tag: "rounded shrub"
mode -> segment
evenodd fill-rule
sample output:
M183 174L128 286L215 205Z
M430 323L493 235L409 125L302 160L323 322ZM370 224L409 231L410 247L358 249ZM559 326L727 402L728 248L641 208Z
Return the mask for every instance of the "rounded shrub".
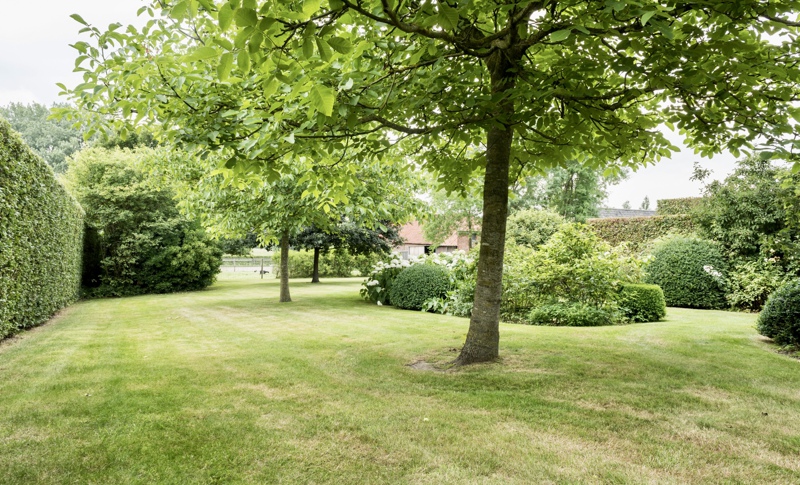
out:
M507 224L506 240L511 243L536 249L540 246L545 243L567 222L565 218L558 214L547 210L528 209L514 213L508 217Z
M800 280L795 280L781 287L771 294L757 320L757 329L760 334L770 338L780 345L800 345Z
M622 284L617 298L617 302L621 312L627 321L640 323L649 322L654 322L662 319L666 314L666 304L663 290L658 285L646 284Z
M450 287L449 271L441 266L433 264L417 264L404 269L394 280L391 287L389 297L391 304L399 308L417 310L422 309L424 304L427 300L444 296Z
M693 237L677 236L656 243L652 253L652 259L646 269L645 282L657 285L662 288L668 306L708 309L719 309L726 306L724 273L725 261L717 245L713 242Z

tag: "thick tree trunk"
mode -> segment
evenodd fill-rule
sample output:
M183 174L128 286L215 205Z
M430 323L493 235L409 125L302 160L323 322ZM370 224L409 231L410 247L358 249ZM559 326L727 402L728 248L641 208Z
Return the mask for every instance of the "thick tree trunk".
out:
M315 246L314 250L313 271L311 283L320 283L319 276L319 263L320 249Z
M281 238L280 242L281 260L281 265L280 272L281 270L280 285L280 302L292 302L289 290L289 233L284 233Z
M473 309L466 341L454 364L463 365L494 360L499 356L499 327L504 251L508 202L510 156L513 137L513 126L501 123L487 130L486 168L484 182L483 211L477 281ZM509 73L512 63L504 52L497 52L486 61L492 77L492 89L494 93L503 93L514 86L514 76ZM506 100L498 103L497 113L501 116L513 116L514 108L513 101Z

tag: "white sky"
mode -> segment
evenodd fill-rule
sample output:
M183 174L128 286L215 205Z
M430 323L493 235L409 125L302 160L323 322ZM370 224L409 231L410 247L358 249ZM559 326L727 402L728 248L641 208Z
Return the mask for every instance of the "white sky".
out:
M136 10L147 3L143 0L32 0L24 1L0 0L1 13L0 24L0 106L13 102L37 102L49 105L59 100L56 83L60 82L72 87L81 82L80 75L72 72L77 52L68 45L80 40L87 40L86 36L79 35L80 25L68 16L76 12L89 23L104 27L113 22L141 24L141 19L136 18ZM638 208L645 196L649 197L653 210L658 199L700 195L701 185L689 180L695 159L714 172L711 178L723 178L733 169L734 159L730 154L709 160L695 155L688 148L669 159L632 173L628 180L610 189L607 206L620 208L625 201L629 201L632 208ZM679 138L671 137L673 143L679 144Z

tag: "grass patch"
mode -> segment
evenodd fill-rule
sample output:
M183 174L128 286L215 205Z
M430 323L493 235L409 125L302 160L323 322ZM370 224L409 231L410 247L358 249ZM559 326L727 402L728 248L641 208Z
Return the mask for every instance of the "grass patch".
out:
M800 362L775 352L755 331L752 314L670 309L665 322L594 328L541 327L501 325L501 362L442 372L417 370L407 365L422 360L440 365L454 358L466 335L468 320L370 305L358 298L359 279L327 280L320 285L293 282L291 304L278 304L278 282L222 274L223 280L204 292L85 301L68 308L52 322L0 346L0 483L547 483L798 483L800 472Z

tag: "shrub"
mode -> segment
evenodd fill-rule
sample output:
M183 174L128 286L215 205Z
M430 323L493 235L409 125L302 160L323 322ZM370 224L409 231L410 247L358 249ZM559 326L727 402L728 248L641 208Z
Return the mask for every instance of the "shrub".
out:
M545 243L552 235L556 233L561 226L567 222L565 218L560 215L550 211L543 210L527 209L515 213L508 218L506 238L507 243L525 246L535 249Z
M84 281L88 283L87 294L94 296L118 296L193 290L201 289L211 284L219 270L222 252L207 236L197 223L181 216L171 190L155 183L138 165L151 151L110 150L94 148L79 152L70 162L67 178L70 188L86 210L86 222L89 227L91 248L87 248L85 270L96 273L84 275Z
M0 339L21 330L43 323L59 309L71 303L78 297L81 277L81 263L83 232L83 211L56 179L51 168L28 148L5 120L0 120Z
M543 305L533 309L528 316L527 323L535 325L568 326L599 326L610 325L614 323L616 319L615 311L609 307L598 307L584 303L568 302L559 302Z
M658 285L662 288L668 306L708 309L717 309L725 307L725 285L724 274L726 265L718 246L713 242L693 237L676 236L661 241L654 247L651 260L647 267L645 282Z
M617 245L626 241L634 250L640 250L649 242L669 234L691 234L694 230L694 225L691 215L667 215L663 216L622 218L594 219L586 221L599 237L612 245Z
M396 256L388 262L378 262L366 280L362 283L361 296L367 300L380 305L391 304L390 297L390 292L395 278L406 268L410 267L411 263Z
M627 321L640 323L647 322L653 322L661 320L666 314L666 306L664 294L661 288L657 285L643 284L622 284L617 297L617 301L621 314Z
M467 255L460 251L456 251L449 253L440 253L429 256L426 261L445 266L449 271L451 288L444 296L427 300L422 307L425 311L463 317L470 317L473 308L477 274L477 257ZM472 252L477 256L477 251Z
M778 288L787 283L787 277L778 263L769 259L759 259L748 261L743 261L736 264L729 274L728 280L729 284L729 291L726 298L730 306L740 310L756 312L761 310L771 293Z
M800 280L795 280L777 289L768 299L757 321L757 329L760 334L770 338L780 345L791 345L796 346L800 345Z
M404 269L394 280L390 290L390 300L392 305L402 309L421 310L427 300L444 296L450 287L450 278L448 270L442 266L434 264L417 264Z

